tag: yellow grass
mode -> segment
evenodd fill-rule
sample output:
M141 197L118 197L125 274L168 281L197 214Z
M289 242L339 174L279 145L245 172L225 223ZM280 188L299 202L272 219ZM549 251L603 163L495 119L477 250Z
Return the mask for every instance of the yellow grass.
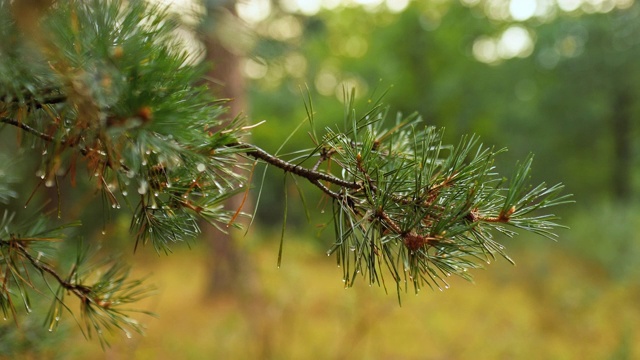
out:
M140 273L152 273L151 279L161 290L143 306L160 314L160 319L144 318L148 325L147 336L134 335L132 339L116 338L108 351L102 353L96 341L86 341L79 336L69 345L77 350L74 357L97 359L609 359L640 358L640 293L638 283L612 283L592 265L571 258L553 244L532 246L512 253L518 264L515 268L502 259L475 273L476 285L460 279L452 279L450 289L442 292L423 289L419 295L404 294L402 307L398 306L394 288L387 295L382 288L368 286L363 279L354 288L343 289L340 268L320 250L298 240L286 243L283 267L276 268L277 244L268 242L251 250L247 258L254 263L254 276L241 295L214 299L205 298L207 260L204 249L180 250L175 254L138 265Z

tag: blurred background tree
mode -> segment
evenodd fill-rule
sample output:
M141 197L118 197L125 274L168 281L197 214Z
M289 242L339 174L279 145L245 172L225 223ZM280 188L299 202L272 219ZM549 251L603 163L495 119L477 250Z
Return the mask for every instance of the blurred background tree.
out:
M638 107L633 100L638 96L638 6L635 1L519 0L414 2L401 0L341 1L254 0L237 2L235 10L252 31L247 36L251 49L239 64L248 81L249 111L255 120L267 119L267 125L253 130L254 140L272 152L281 146L282 133L291 133L306 116L300 89L308 89L318 110L317 123L328 126L342 118L343 87L355 86L360 104L389 89L384 101L393 105L392 110L408 113L418 109L428 123L446 127L447 143L466 133L478 133L487 144L509 147L510 151L497 162L510 163L532 151L537 155L536 180L564 181L576 196L579 206L564 212L574 230L564 233L560 246L580 258L573 265L587 264L582 281L593 287L585 278L603 273L629 287L629 299L635 299L640 271L635 260L640 254L639 239L634 229L639 213L637 206L638 170ZM283 210L281 173L267 172L259 210L260 231L279 225ZM540 270L520 280L532 285L544 304L553 308L554 297L566 294L547 283L553 260L540 260ZM632 327L621 332L617 355L630 357L639 332ZM303 211L289 211L289 224L307 233ZM596 293L574 286L567 291L570 304ZM305 137L292 137L282 153L304 147ZM610 323L612 334L620 330ZM320 202L310 193L312 204ZM196 13L204 13L196 3Z
M362 96L376 90L391 88L386 99L398 110L405 112L417 109L429 123L446 127L448 136L453 139L464 133L478 133L490 144L507 144L514 158L522 157L533 146L546 165L538 175L553 179L565 179L580 199L632 200L637 186L637 147L632 140L638 131L634 123L638 109L628 100L637 96L637 67L635 61L638 50L638 6L634 1L548 2L529 0L507 1L468 1L408 2L401 1L305 2L317 5L308 10L301 2L285 1L253 26L260 35L255 57L247 60L244 72L251 78L251 105L254 116L278 123L283 113L305 114L297 105L277 100L299 94L299 87L307 84L317 97L318 107L331 109L344 84L356 85ZM268 143L271 138L265 129L264 135L256 131L257 139ZM321 115L326 124L338 116L337 112Z
M397 111L408 112L417 109L428 123L446 128L446 138L453 139L465 133L478 133L486 143L508 147L509 152L498 161L510 163L532 151L543 165L534 176L564 182L572 189L583 212L570 211L582 229L587 221L578 219L598 209L618 209L623 215L637 212L640 160L638 119L640 109L633 100L638 97L639 4L632 0L608 1L474 0L421 2L400 0L342 1L255 1L246 1L239 13L258 33L254 56L246 60L244 69L249 81L251 114L291 130L298 124L282 118L281 114L295 114L291 118L304 118L304 109L283 99L300 94L300 88L309 87L318 108L324 109L317 121L326 125L342 115L335 104L342 100L342 86L356 86L364 103L370 93L388 90L386 99ZM570 236L563 244L594 259L600 259L614 248L623 248L636 255L640 250L636 236L620 236L609 242L598 241L596 236L588 246L582 236ZM254 131L256 141L267 145L273 137L268 126ZM269 225L275 222L272 209L282 205L266 196L269 211L260 215ZM627 260L609 256L606 265L615 274L617 267L628 269ZM275 179L266 182L276 195L282 191L280 183ZM607 222L596 216L588 233ZM631 229L633 222L618 222L619 226ZM291 148L305 139L291 139ZM300 227L305 220L298 216Z

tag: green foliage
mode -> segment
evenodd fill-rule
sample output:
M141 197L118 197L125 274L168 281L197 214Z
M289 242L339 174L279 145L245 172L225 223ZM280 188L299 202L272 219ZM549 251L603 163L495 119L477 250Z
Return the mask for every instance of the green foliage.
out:
M29 140L19 143L20 148L31 146L41 163L36 171L40 187L55 189L59 197L64 182L89 181L101 200L103 211L130 210L130 232L136 248L151 243L156 251L168 253L172 244L195 237L199 232L198 221L208 221L223 231L241 214L223 207L222 202L242 191L251 175L238 155L260 161L310 182L332 202L335 244L331 250L344 270L345 285L351 286L359 273L384 286L387 271L399 293L411 283L417 292L424 285L438 288L449 287L445 278L455 274L469 280L467 270L498 255L509 259L493 236L498 232L513 236L518 229L554 238L555 216L545 211L568 200L559 194L563 186L528 185L532 157L520 163L510 183L494 171L494 158L499 152L481 145L476 136L464 137L456 147L443 144L443 131L425 125L420 116L397 117L388 129L388 111L377 100L363 115L357 114L354 92L342 94L345 103L344 124L339 128L331 126L320 137L311 100L305 104L311 128L312 148L279 158L241 139L249 129L239 120L221 123L222 105L199 83L203 68L187 64L187 53L175 50L175 23L160 9L140 1L91 1L59 2L41 14L36 10L36 32L17 16L13 22L8 2L0 3L2 31L14 46L1 48L0 71L6 86L0 89L0 121ZM0 304L6 315L16 315L16 298L29 310L31 288L42 289L32 281L31 273L39 273L53 297L46 325L55 330L62 314L70 309L68 297L78 298L84 335L99 335L119 329L127 335L142 328L128 307L148 295L150 290L138 280L130 280L128 267L114 261L90 262L93 246L79 248L74 262L63 276L48 244L63 241L67 228L79 223L49 225L42 215L20 219L6 211L0 236L0 263L5 285L0 292ZM5 200L17 194L5 189L0 199Z
M390 88L385 100L394 110L407 114L417 110L428 124L446 128L445 141L455 143L460 136L471 133L479 134L486 144L510 148L497 162L503 167L534 152L538 162L544 164L532 175L535 180L562 181L579 197L596 201L611 196L615 185L612 175L621 156L614 150L621 142L613 130L613 118L617 108L627 112L631 125L626 133L632 143L627 169L638 169L638 151L633 139L638 138L638 107L631 104L620 106L616 99L620 93L635 99L640 90L638 58L640 5L636 2L615 3L619 8L605 7L567 13L550 3L546 13L525 21L515 21L507 15L507 2L504 9L490 1L464 2L457 1L419 2L413 1L402 13L395 14L358 7L339 7L332 11L322 11L310 18L295 18L303 30L299 36L286 41L289 47L275 56L267 52L260 53L267 65L265 76L252 81L252 114L290 130L296 125L280 114L291 114L294 119L304 117L304 110L285 99L299 94L300 84L308 83L318 109L317 123L329 127L342 112L335 106L343 84L357 84L362 102L373 89ZM524 56L507 59L500 58L489 64L478 61L474 54L480 39L492 39L494 53L503 50L505 45L499 41L506 30L514 26L526 30L532 41L530 50ZM270 129L266 127L254 133L254 139L269 149L279 145ZM304 71L288 72L287 60L295 55L304 59ZM628 198L637 200L637 171ZM303 146L304 137L300 137L291 142L291 148ZM328 78L333 86L327 90L321 85ZM590 3L584 2L580 5L588 9Z
M497 253L511 261L493 237L496 232L512 236L516 234L512 228L529 231L553 238L556 216L549 214L533 216L534 211L566 203L569 196L559 196L562 185L548 186L543 183L535 187L527 185L531 168L532 156L520 164L512 180L508 183L495 172L494 157L500 152L482 146L476 137L464 137L456 147L442 144L442 130L424 126L420 116L396 117L395 125L390 130L384 127L388 113L379 103L361 116L352 107L352 101L348 101L343 131L328 128L323 138L318 138L314 129L309 133L316 147L307 153L298 153L293 161L299 164L308 159L315 159L313 170L326 165L325 173L336 176L319 179L307 178L332 200L336 243L328 253L336 255L338 263L343 269L346 287L352 285L359 273L368 278L369 283L384 284L385 267L399 290L410 282L417 292L424 285L440 288L449 286L445 278L454 274L470 280L467 270L478 266L473 259L488 263ZM291 172L304 176L303 172L294 168ZM315 125L311 113L310 124Z
M587 206L573 213L567 221L572 230L563 243L577 253L590 260L615 280L622 282L634 281L640 274L640 266L636 260L640 254L640 240L636 230L636 225L640 219L640 212L635 204L618 204L603 204Z
M94 187L100 194L104 211L126 207L133 211L131 228L137 244L143 245L150 241L158 251L169 251L170 243L192 238L199 230L195 219L203 218L211 222L229 223L232 212L222 209L221 202L237 192L242 179L234 170L238 167L233 148L223 146L234 140L235 122L215 132L209 130L221 123L215 119L223 111L205 87L193 85L202 76L202 68L186 65L186 52L176 52L172 32L176 25L158 8L137 1L123 7L120 2L91 1L87 2L62 2L48 12L38 25L42 36L36 37L12 21L8 2L1 2L2 30L13 46L3 42L0 69L5 86L0 89L0 116L3 123L16 127L28 134L22 146L31 146L41 151L38 188L58 188L65 177L74 185L85 169ZM66 276L58 274L48 243L63 240L62 227L49 227L41 215L18 219L6 211L0 236L3 273L7 273L0 303L6 316L16 313L13 297L17 296L29 308L29 288L40 288L30 281L29 273L34 271L59 284L51 286L54 302L49 315L49 328L54 329L67 307L66 294L79 298L87 336L116 328L126 332L143 330L130 316L127 305L148 295L148 289L137 280L130 280L127 268L115 261L111 265L90 263L83 249ZM6 168L1 174L0 199L5 200L17 194L6 187ZM105 268L103 274L96 279L96 271Z
M52 334L46 327L42 325L41 318L33 316L23 316L25 315L22 311L19 326L14 322L5 321L0 326L0 357L4 358L19 359L63 359L69 357L69 351L63 349L59 346L69 335L69 326L64 326ZM34 307L39 308L47 305L40 304L41 300L38 304L34 304Z

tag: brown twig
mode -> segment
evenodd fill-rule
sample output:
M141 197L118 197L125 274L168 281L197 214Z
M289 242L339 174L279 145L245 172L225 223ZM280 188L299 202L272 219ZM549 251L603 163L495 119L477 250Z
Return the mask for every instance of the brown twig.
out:
M402 239L405 246L410 250L415 251L421 248L429 242L439 240L438 238L430 236L421 235L417 233L413 230L402 230L398 224L392 219L389 216L382 208L379 208L377 212L376 211L376 216L382 220L386 224L389 229L399 235Z
M3 123L17 127L48 142L53 142L57 140L52 136L39 131L36 129L20 121L6 117L0 117L0 123ZM64 140L60 140L60 144L65 146L77 148L83 156L87 157L94 153L105 155L103 152L92 148L87 148L78 144ZM119 169L126 172L130 170L126 165L120 164L116 165L109 159L107 159L103 162L112 169Z
M20 121L13 119L5 117L0 117L0 122L11 125L17 127L42 139L49 142L53 142L54 138L51 136L41 132Z
M469 213L468 218L470 220L473 222L478 222L501 223L507 223L510 221L511 217L516 210L516 206L512 206L512 207L505 211L501 211L499 215L494 217L489 217L480 215L477 209L475 209Z
M61 286L75 295L80 299L84 301L88 298L91 291L90 287L79 284L75 284L65 280L50 266L33 257L19 239L4 240L0 239L0 245L12 247L18 251L18 253L28 260L30 264L42 274L46 273L52 276L59 284Z
M329 174L312 169L310 169L288 162L270 154L256 146L249 144L238 142L227 145L242 150L248 156L265 161L267 163L283 170L305 178L324 192L337 199L341 199L341 195L331 190L319 181L325 181L343 188L355 190L360 190L363 186L356 182L344 180Z

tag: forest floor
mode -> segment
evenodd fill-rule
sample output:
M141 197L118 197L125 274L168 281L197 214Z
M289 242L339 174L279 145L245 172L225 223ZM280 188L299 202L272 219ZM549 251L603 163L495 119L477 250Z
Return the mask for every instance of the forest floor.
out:
M139 274L150 274L150 281L158 287L158 293L139 306L158 313L160 318L142 317L147 326L146 336L134 335L130 339L120 334L110 339L112 346L103 352L95 339L86 341L79 333L74 336L72 357L100 359L450 359L640 359L640 287L637 281L613 281L598 266L570 255L554 243L536 239L519 245L509 253L518 265L513 266L503 259L498 259L483 270L473 270L475 284L459 279L451 279L450 288L442 291L425 288L416 296L411 288L401 296L402 304L398 303L395 289L387 278L388 293L376 285L371 287L360 277L353 288L343 289L342 272L320 247L300 239L285 242L283 266L276 267L278 239L247 246L247 258L253 268L252 276L240 285L239 295L211 299L204 296L207 280L206 252L201 245L191 249L179 249L169 257L143 257L136 267Z

